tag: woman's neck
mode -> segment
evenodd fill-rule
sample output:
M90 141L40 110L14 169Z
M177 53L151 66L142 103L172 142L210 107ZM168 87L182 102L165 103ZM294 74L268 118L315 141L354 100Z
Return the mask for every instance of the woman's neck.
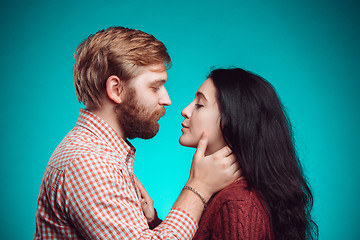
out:
M212 154L218 151L227 145L225 144L216 144L215 146L213 145L208 145L206 150L205 152L205 156L211 155Z

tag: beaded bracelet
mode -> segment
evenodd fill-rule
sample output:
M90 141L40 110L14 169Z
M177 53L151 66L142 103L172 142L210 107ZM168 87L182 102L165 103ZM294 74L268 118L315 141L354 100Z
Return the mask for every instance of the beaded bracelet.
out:
M207 206L207 202L203 196L196 190L193 188L189 186L185 185L184 188L185 189L187 189L193 192L194 193L200 198L204 205L204 210L205 210Z

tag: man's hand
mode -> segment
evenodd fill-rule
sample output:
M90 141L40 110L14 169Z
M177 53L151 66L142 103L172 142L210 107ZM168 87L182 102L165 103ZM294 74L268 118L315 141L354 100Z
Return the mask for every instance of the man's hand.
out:
M207 200L209 200L213 194L219 191L237 179L241 176L241 171L235 157L232 153L231 149L227 146L214 153L211 155L205 157L205 153L207 146L208 142L208 138L206 133L204 132L201 137L199 141L197 149L194 155L192 164L190 172L190 176L187 185L188 185L194 188Z
M155 210L153 205L153 201L150 197L142 184L137 178L135 175L135 182L140 191L142 199L140 201L142 209L147 220L149 222L153 221L155 217Z

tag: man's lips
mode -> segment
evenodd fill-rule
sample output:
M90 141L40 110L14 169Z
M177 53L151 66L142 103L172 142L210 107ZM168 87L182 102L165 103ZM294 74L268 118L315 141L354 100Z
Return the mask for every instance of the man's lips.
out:
M165 108L161 108L161 109L154 113L154 118L157 119L158 122L162 116L163 117L164 116L166 111Z

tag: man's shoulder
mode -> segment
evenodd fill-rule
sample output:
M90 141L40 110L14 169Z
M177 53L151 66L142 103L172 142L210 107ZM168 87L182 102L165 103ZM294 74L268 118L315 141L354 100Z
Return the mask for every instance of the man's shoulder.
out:
M75 126L64 138L57 147L53 153L49 161L48 165L60 169L62 169L68 165L69 163L83 159L93 159L106 157L111 151L108 147L105 141L103 141L99 138L93 133L87 129L79 126Z

